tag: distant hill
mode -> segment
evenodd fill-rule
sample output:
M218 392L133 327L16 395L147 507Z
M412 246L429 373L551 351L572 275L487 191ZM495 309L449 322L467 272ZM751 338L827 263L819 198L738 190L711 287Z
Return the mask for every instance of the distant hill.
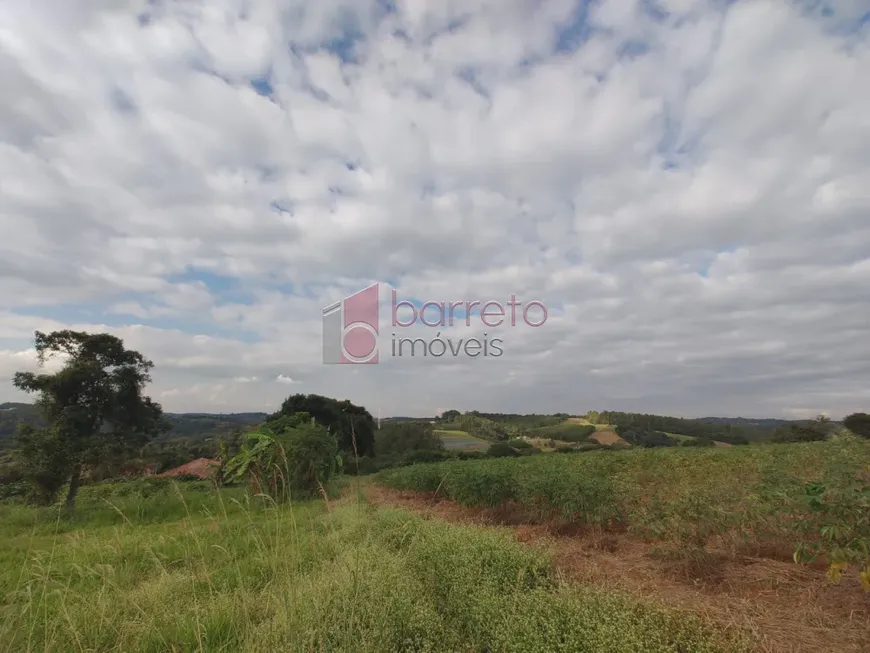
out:
M160 439L188 438L193 439L207 439L229 434L238 428L259 424L267 419L268 413L250 413L211 414L207 413L166 413L165 416L171 425L171 430ZM13 447L19 423L24 423L39 427L45 425L35 405L25 403L7 402L0 405L0 451Z
M805 422L811 420L789 420L770 418L745 418L739 417L735 418L725 417L705 417L697 419L698 421L716 424L723 424L764 428L772 428Z

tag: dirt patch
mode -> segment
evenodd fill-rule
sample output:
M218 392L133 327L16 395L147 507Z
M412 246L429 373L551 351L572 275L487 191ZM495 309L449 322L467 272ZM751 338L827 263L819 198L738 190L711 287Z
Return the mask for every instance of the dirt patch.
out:
M628 444L625 440L618 435L615 431L603 430L595 433L589 436L589 440L594 440L603 445L611 445L619 443Z
M546 550L551 555L557 572L565 579L612 590L620 590L701 616L726 629L736 628L753 634L758 640L757 652L764 653L865 653L870 650L870 600L854 578L844 578L842 585L832 585L826 581L824 570L797 566L793 562L719 552L678 552L660 548L624 533L609 533L530 520L519 505L507 505L494 509L466 508L452 501L413 492L400 492L369 485L366 490L370 503L395 506L454 522L511 528L517 540Z

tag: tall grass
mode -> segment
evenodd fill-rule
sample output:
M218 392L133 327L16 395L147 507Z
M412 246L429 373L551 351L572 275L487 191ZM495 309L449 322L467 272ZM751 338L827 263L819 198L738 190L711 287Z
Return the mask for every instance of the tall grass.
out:
M586 652L707 652L741 649L695 619L615 596L561 585L544 554L523 547L504 533L426 520L402 511L373 507L354 496L328 504L320 500L281 506L236 490L213 490L195 484L142 491L116 487L88 489L73 522L60 521L56 515L19 506L3 506L4 531L0 536L0 653L63 652L332 651L387 653L393 651Z

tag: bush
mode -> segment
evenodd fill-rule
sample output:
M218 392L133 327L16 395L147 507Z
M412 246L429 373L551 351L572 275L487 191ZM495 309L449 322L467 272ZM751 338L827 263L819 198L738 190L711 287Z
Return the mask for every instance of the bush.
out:
M661 432L648 430L648 431L625 429L621 429L617 426L617 432L624 440L633 445L646 448L667 447L676 446L676 442L672 438Z
M257 493L266 493L276 500L295 496L308 497L320 492L329 479L335 474L339 460L336 440L326 428L316 423L303 413L295 416L283 416L280 425L284 430L278 433L265 426L246 433L246 441L240 453L227 462L224 471L225 481L231 481L246 477L250 479L253 491Z
M529 449L533 447L528 441L519 439L512 439L507 442L508 445L517 450L524 449Z
M846 417L843 421L843 425L856 435L865 438L870 438L870 415L863 413L855 413Z
M286 453L288 474L291 489L305 496L315 495L335 473L337 460L337 441L325 428L313 423L288 430L281 439Z
M793 443L804 442L823 441L827 439L827 433L815 423L807 426L795 425L791 425L787 427L781 427L777 429L771 441L777 443Z
M519 455L517 450L505 443L494 443L487 449L487 457L492 457L496 458L505 457L515 457Z
M687 447L714 447L716 443L708 438L697 437L692 439L683 441L680 446Z
M387 422L382 428L375 432L375 453L379 456L387 456L422 451L444 451L444 446L442 440L434 431L432 425L427 422L407 421L409 422Z

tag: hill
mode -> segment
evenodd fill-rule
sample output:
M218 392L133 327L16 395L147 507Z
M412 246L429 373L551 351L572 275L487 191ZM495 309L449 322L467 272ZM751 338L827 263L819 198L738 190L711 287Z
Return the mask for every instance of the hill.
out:
M165 416L172 427L160 440L170 440L182 438L191 439L207 439L229 434L240 428L261 423L266 419L267 413L252 412L248 413L215 414L205 413L167 413ZM0 451L13 447L19 423L23 423L38 426L45 426L37 409L33 404L15 402L0 403Z
M789 420L770 418L745 418L739 417L735 418L725 417L705 417L696 419L697 421L715 424L742 426L753 427L764 429L774 429L778 427L807 422L808 420Z

